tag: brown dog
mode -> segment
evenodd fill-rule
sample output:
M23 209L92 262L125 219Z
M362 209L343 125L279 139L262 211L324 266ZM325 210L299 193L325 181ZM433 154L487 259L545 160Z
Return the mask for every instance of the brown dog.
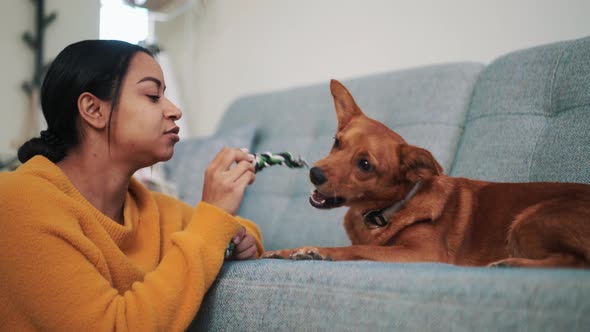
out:
M309 199L315 208L326 209L344 206L350 207L345 217L344 226L351 241L352 246L327 248L305 247L267 252L263 257L270 258L352 260L369 260L393 262L441 262L462 265L473 265L541 267L590 267L590 185L565 183L494 183L447 176L429 151L408 144L398 135L383 124L364 115L346 88L336 80L332 80L330 85L337 115L338 128L330 155L316 163L310 171L310 178L316 189Z

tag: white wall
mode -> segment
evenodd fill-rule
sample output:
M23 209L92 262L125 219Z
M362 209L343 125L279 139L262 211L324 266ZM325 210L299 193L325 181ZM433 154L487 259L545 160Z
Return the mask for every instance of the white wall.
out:
M185 106L185 115L193 135L206 135L212 133L222 113L233 100L241 95L257 93L313 83L327 83L330 78L344 79L359 75L429 64L459 61L475 61L488 63L498 56L513 50L559 40L590 36L590 0L478 0L419 0L409 1L385 0L194 0L197 4L183 16L157 26L157 39L173 61L177 78L183 88L181 93ZM0 16L0 37L3 42L0 69L3 76L0 86L3 96L3 105L0 109L0 157L14 154L17 150L12 144L22 127L28 99L20 87L23 80L29 80L32 74L33 54L21 40L22 32L34 29L34 6L30 0L4 0ZM51 59L66 45L79 39L98 38L100 0L46 0L47 13L57 9L58 18L48 29L46 35L46 58Z
M25 124L23 122L23 117L28 106L27 96L20 87L24 81L30 81L33 74L34 54L20 38L25 31L35 32L35 7L31 0L2 0L0 14L0 39L2 43L2 53L0 57L0 72L2 76L0 83L0 89L3 99L0 109L0 156L5 158L16 153L16 148L10 143L15 140ZM45 56L48 61L56 56L59 51L68 44L81 39L98 38L99 32L99 0L85 0L81 1L67 0L45 0L46 14L57 10L57 19L46 29L45 48Z
M175 63L178 79L184 87L185 112L194 135L206 135L212 132L224 110L237 96L313 83L327 83L330 78L344 79L358 75L435 63L462 61L474 61L488 63L498 56L513 50L565 39L571 39L590 35L590 0L488 0L484 1L462 0L417 0L411 1L375 0L202 0L185 15L169 22L158 24L156 32L159 41Z

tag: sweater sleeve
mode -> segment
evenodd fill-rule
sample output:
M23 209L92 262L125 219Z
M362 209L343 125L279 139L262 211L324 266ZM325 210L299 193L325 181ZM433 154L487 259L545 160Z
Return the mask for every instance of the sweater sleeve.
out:
M246 228L247 233L253 236L256 241L257 251L257 256L261 256L264 251L263 242L263 237L262 233L259 228L254 222L239 216L235 216L235 220L241 225ZM184 214L183 221L183 229L187 225L191 215L192 211L189 205L181 203L184 207L183 216ZM163 198L165 198L164 195L159 195ZM201 202L198 204L207 204L202 202ZM166 199L171 199L170 197Z
M142 281L135 281L129 290L120 293L110 284L108 272L112 267L87 239L77 224L77 216L68 209L32 209L25 207L26 203L11 205L4 203L0 230L0 297L7 302L0 306L0 329L9 320L16 323L5 327L14 330L31 330L35 329L73 331L90 329L96 331L181 331L190 323L198 309L207 290L214 280L223 262L223 252L228 242L240 227L234 217L212 206L202 203L195 208L186 229L170 234L171 244L155 269L147 273ZM23 197L13 197L10 201L28 201Z

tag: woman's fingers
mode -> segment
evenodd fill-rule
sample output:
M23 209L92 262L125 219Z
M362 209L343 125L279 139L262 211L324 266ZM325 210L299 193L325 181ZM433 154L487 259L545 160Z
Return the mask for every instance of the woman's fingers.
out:
M253 246L249 247L245 250L234 255L234 259L239 260L244 260L256 258L257 250L256 246Z
M257 252L256 241L253 236L247 234L245 227L241 227L240 229L232 239L235 246L234 250L230 259L234 259L238 260L256 258Z
M248 235L243 237L239 245L237 245L235 249L237 253L243 252L249 248L253 246L255 247L255 240L252 236Z
M246 230L245 227L242 226L234 236L232 239L235 245L239 245L243 238L246 234Z
M256 177L255 173L250 171L247 171L243 173L233 182L240 188L244 188L253 183Z
M235 214L239 207L246 187L254 181L255 177L254 173L255 168L252 163L253 157L241 149L231 148L223 148L215 157L206 169L202 197L202 201L218 206L231 214ZM231 166L236 163L234 167Z
M237 165L228 171L227 172L228 179L233 182L238 181L245 173L250 172L254 175L255 168L253 164L251 162L243 160L244 161L239 161Z
M241 161L247 161L251 163L253 159L252 155L248 154L244 150L235 148L229 148L225 147L216 155L210 164L211 167L215 169L221 169L222 171L230 169L231 165L237 162L238 163Z
M240 244L236 243L236 246L234 250L234 255L233 255L235 259L248 259L256 257L257 249L255 240L252 236L245 234L239 243Z

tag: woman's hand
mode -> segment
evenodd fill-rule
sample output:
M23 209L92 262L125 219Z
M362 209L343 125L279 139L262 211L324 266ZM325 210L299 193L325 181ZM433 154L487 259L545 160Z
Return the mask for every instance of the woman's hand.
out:
M247 233L245 228L242 226L238 232L232 239L235 245L234 249L231 255L227 259L234 260L244 260L253 259L257 258L257 251L256 242L253 236Z
M237 148L223 148L216 156L206 169L205 174L202 196L202 201L216 206L235 216L244 195L245 188L255 180L255 169L252 162L253 157L245 151ZM235 167L230 167L235 163Z

